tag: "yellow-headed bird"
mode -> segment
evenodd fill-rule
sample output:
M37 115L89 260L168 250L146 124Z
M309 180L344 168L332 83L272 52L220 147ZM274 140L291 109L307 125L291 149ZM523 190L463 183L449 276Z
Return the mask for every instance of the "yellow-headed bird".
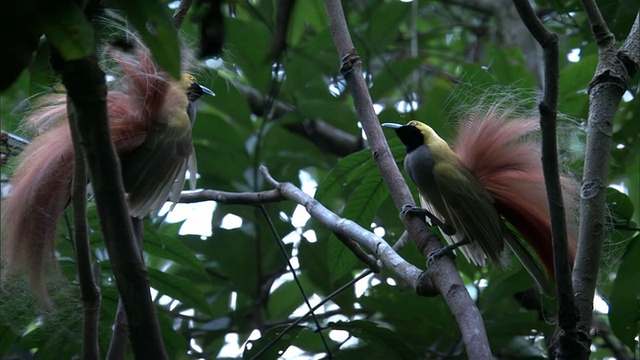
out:
M512 250L536 282L543 293L550 295L554 292L552 286L522 243L519 236L510 230L503 221L508 220L536 252L549 275L553 276L553 262L550 221L540 155L540 145L528 135L538 130L537 122L530 118L510 120L494 108L485 113L477 114L461 123L453 149L426 124L414 120L404 125L388 123L382 125L394 129L406 148L405 170L419 191L424 210L413 208L405 209L427 216L432 224L440 227L449 245L443 248L434 255L439 256L458 248L470 262L483 267L487 258L500 266L505 242ZM567 206L571 206L572 197L577 193L578 183L563 175L562 180ZM575 254L576 227L572 217L568 215L570 261L572 265Z

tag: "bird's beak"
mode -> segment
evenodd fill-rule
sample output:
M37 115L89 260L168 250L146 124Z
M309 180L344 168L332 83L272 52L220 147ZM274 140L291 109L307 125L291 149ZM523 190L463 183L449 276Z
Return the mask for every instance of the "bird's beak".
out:
M210 89L206 87L199 84L198 85L201 89L204 94L209 94L207 95L215 96L215 93Z
M395 129L397 129L402 127L405 125L394 123L382 123L381 126L390 128Z

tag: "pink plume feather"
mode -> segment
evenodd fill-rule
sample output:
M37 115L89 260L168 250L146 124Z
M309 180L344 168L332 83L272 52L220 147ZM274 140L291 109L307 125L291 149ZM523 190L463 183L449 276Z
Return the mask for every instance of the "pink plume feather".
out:
M515 227L535 251L550 277L554 275L552 249L551 226L541 160L541 151L539 143L530 136L540 128L536 118L509 119L506 114L494 107L485 112L481 111L475 114L468 120L461 122L453 148L462 163L494 197L498 211ZM570 264L573 264L576 249L577 229L571 214L579 185L575 180L563 175L561 179L567 216L568 239Z
M24 121L27 126L35 129L42 134L33 140L19 157L20 164L11 182L9 196L2 201L1 220L1 230L2 244L1 251L3 279L22 268L27 270L32 288L41 300L46 299L46 275L50 269L52 274L58 273L54 262L55 237L59 219L69 202L73 167L73 150L66 112L66 94L55 94L44 97L40 103L46 105L32 112ZM143 143L153 122L167 117L158 116L172 81L169 75L161 71L153 61L149 50L139 43L131 53L111 51L110 56L120 65L126 77L108 93L107 102L112 140L118 153L123 154L135 149Z

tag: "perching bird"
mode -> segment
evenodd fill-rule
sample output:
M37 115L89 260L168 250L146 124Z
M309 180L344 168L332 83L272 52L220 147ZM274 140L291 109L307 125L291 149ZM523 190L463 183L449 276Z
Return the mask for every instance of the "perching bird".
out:
M437 252L436 257L458 248L468 261L483 267L487 258L498 265L502 264L502 255L505 241L534 279L543 293L553 294L553 289L545 276L520 240L521 236L535 251L550 277L554 275L550 218L542 169L540 144L529 135L538 130L538 122L532 118L508 119L508 114L499 112L495 107L485 112L473 115L461 123L452 149L433 129L423 123L413 120L405 125L386 123L381 125L394 129L406 148L405 169L411 179L418 188L424 211L411 208L406 209L428 216L432 224L440 227L449 245ZM561 180L569 215L578 188L577 182L563 175ZM573 217L568 215L569 260L573 265L576 243L576 225ZM508 229L505 219L519 232L519 236Z
M107 53L122 69L123 75L108 93L107 104L111 137L121 162L123 180L131 216L141 218L158 209L167 200L176 201L183 187L187 168L195 180L195 161L191 140L191 131L195 115L194 102L203 94L214 94L211 90L198 84L194 76L185 74L180 81L175 81L154 62L150 52L137 38L133 37L134 47L128 51L112 49ZM2 202L1 230L2 240L1 254L3 278L22 268L26 269L33 289L40 298L45 298L45 275L48 269L55 270L54 259L55 240L58 222L70 199L73 167L73 149L66 109L66 94L54 94L42 100L45 105L34 111L25 119L26 125L35 128L40 134L26 148L19 158L19 165L11 181L8 196Z

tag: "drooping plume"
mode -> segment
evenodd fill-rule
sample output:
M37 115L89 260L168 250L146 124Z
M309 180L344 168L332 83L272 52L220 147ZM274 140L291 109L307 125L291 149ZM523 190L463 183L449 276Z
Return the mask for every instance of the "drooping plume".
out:
M539 129L539 122L537 118L530 117L510 118L508 112L501 112L496 106L487 110L477 110L472 117L461 122L452 147L463 165L471 172L481 185L489 191L496 202L496 208L520 233L535 251L550 276L554 276L550 218L541 159L541 146L534 135ZM567 175L561 175L561 182L563 190L567 224L570 264L573 264L576 249L577 231L576 218L573 214L580 185Z
M107 51L107 56L119 64L122 74L108 94L107 101L109 124L112 140L121 161L123 178L131 215L141 218L160 207L169 198L176 201L185 179L185 171L189 165L195 166L191 141L191 129L195 114L193 102L203 94L212 92L199 85L193 76L185 75L181 81L174 80L156 65L149 50L132 34L128 34L133 46L129 51L112 48ZM25 120L26 125L40 133L18 158L19 165L12 179L9 194L2 202L1 237L2 274L4 278L24 268L37 295L43 300L46 296L46 273L56 273L54 262L55 237L59 220L69 202L73 167L73 149L66 112L66 94L47 95L40 103L45 104L31 113Z

